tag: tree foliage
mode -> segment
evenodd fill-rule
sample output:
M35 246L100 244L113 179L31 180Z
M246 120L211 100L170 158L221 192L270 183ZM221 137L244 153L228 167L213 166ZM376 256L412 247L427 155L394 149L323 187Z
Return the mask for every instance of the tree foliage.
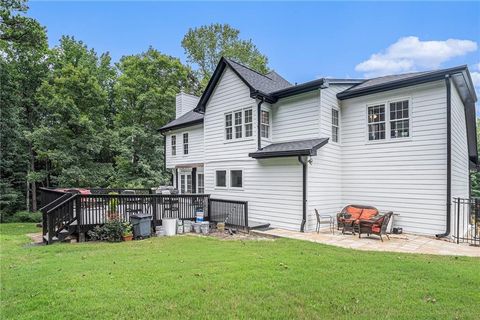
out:
M247 40L239 39L240 31L227 24L222 24L217 23L213 24L189 29L181 42L187 56L188 61L199 67L199 73L202 83L202 87L205 87L214 71L221 57L231 58L261 73L268 73L268 58L260 52L251 39Z

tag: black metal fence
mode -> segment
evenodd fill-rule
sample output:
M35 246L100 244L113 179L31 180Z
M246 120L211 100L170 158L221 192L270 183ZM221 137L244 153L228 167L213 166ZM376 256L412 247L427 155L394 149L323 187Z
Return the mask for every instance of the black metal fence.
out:
M245 229L248 229L248 202L244 201L229 200L215 199L210 199L209 210L209 217L210 221L219 222L224 222L229 225Z
M460 198L454 198L453 204L454 208L453 213L453 227L452 234L453 240L457 243L468 243L476 246L480 246L480 198L472 198L468 199Z

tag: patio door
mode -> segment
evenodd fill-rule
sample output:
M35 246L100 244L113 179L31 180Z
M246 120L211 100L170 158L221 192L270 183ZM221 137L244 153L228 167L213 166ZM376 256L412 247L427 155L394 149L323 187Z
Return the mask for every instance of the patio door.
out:
M191 193L192 193L192 177L191 173L181 173L179 177L180 183L180 194Z
M204 174L202 173L198 173L197 176L197 193L202 194L204 194Z

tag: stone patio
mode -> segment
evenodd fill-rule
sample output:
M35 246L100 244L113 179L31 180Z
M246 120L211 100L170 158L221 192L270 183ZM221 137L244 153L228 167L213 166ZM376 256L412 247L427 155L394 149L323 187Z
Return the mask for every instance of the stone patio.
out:
M300 232L273 228L268 230L256 230L252 232L266 236L288 238L308 241L352 249L368 251L381 251L411 253L476 257L480 257L480 247L476 247L465 244L457 244L449 242L444 239L437 239L433 237L415 235L411 234L391 235L389 241L385 236L383 243L378 237L374 236L368 237L363 234L361 239L358 235L342 234L341 231L337 231L333 234L328 229L321 230L320 233L312 232Z

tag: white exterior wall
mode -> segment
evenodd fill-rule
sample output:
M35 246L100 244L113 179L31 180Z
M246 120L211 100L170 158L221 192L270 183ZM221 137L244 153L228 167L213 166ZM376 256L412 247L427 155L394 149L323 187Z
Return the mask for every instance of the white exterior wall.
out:
M180 92L180 93L176 95L176 119L183 115L189 111L193 110L196 106L199 100L199 97L182 92Z
M330 138L329 142L317 151L317 156L313 157L311 165L309 165L307 195L308 193L307 220L307 230L315 230L316 220L314 209L317 209L321 215L334 215L342 209L344 205L342 201L342 183L341 179L342 167L342 163L341 136L343 128L341 117L340 103L335 95L351 86L349 85L333 85L320 91L319 126L318 137L323 138ZM332 141L332 108L338 109L339 113L340 136L338 144Z
M249 221L269 222L274 227L299 230L302 217L302 182L301 167L296 159L274 159L258 160L250 158L247 153L257 151L256 126L256 105L255 100L250 98L249 88L230 69L226 68L206 107L204 122L205 160L205 192L216 198L248 201L249 209ZM224 137L224 116L226 112L238 110L247 107L252 107L253 113L253 136L240 141L226 141ZM243 169L243 186L242 190L215 187L215 172L218 168L227 170L238 169ZM227 174L227 186L230 181ZM270 108L267 103L264 108Z
M177 165L183 164L202 163L204 162L204 135L203 124L192 126L168 132L166 135L166 152L167 156L166 161L166 168L173 169ZM188 155L183 155L183 133L189 133L189 150ZM172 157L171 148L171 135L176 135L176 155Z
M381 210L391 210L400 215L397 222L406 232L432 234L444 232L446 211L446 151L447 147L446 134L446 91L444 81L404 88L342 101L342 128L341 132L342 146L342 203L347 204L371 204ZM403 141L372 143L367 141L366 105L391 99L410 97L411 129L411 138Z

